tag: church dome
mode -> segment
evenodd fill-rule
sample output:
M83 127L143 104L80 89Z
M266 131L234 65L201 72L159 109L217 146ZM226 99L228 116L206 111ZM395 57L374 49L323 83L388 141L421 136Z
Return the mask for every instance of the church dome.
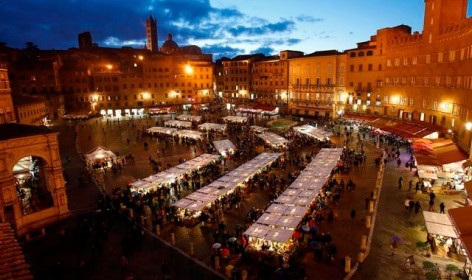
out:
M168 54L170 54L177 50L178 50L179 47L175 41L173 41L172 36L173 35L169 33L167 39L163 44L161 48L161 52Z

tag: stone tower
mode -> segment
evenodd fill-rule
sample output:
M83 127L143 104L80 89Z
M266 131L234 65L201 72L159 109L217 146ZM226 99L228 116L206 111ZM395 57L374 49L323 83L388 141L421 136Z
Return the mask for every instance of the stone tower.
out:
M425 10L423 30L423 34L430 44L433 40L433 37L441 33L441 30L447 27L461 22L466 19L467 11L468 0L425 0Z
M147 41L146 45L147 49L153 52L157 52L159 48L158 47L158 42L157 23L152 16L148 16L150 17L146 20L146 31Z

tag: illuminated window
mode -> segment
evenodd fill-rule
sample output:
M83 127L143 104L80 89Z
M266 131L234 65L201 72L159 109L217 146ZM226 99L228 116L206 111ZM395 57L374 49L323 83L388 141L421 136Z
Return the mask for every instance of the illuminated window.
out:
M443 61L443 53L438 53L438 63L442 63Z
M420 121L424 121L425 119L425 115L422 111L422 113L420 113L420 118L419 116Z

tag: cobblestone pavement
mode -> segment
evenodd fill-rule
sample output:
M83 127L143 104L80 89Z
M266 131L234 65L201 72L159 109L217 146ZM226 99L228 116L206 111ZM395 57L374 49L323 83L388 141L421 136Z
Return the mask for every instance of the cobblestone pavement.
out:
M403 174L405 183L409 181L406 177L415 175L404 168L398 168L391 163L387 163L372 247L370 254L355 275L353 279L397 279L405 275L414 277L417 273L411 268L406 268L404 264L406 256L416 253L414 247L416 241L424 241L426 236L421 215L410 214L402 207L405 196L410 195L427 203L428 197L423 194L411 194L406 190L399 191L396 187L399 174ZM319 228L320 232L330 232L338 249L337 257L332 263L315 262L313 254L309 251L300 255L300 262L304 265L309 279L342 279L346 276L342 262L345 256L351 256L353 266L360 251L361 237L369 233L363 222L367 212L365 200L374 188L377 171L374 159L381 155L381 151L371 144L367 142L364 147L368 159L364 166L352 169L349 174L336 175L338 179L352 179L357 185L355 192L344 192L339 205L331 204L335 217L333 223L323 222ZM115 175L110 173L105 176L106 192L115 186L124 186L130 181L153 174L148 159L150 155L157 159L156 151L165 149L164 155L160 152L159 159L166 165L176 166L180 159L189 159L204 152L200 149L176 142L169 147L162 141L138 137L137 129L142 130L145 125L154 126L156 118L116 122L109 122L99 119L80 123L78 137L80 144L80 152L85 153L98 145L102 145L121 154L132 153L136 158L136 163L125 167L121 174ZM207 270L212 267L210 258L215 226L210 224L188 228L170 224L162 227L160 240L146 236L141 247L129 259L129 272L137 279L161 279L160 264L164 259L171 260L170 266L174 268L174 279L210 279L218 277ZM74 126L61 128L61 151L63 158L69 157L70 161L64 160L64 169L68 177L68 191L71 210L75 213L87 212L95 208L98 192L95 187L78 186L76 174L82 171L83 167L72 149ZM119 259L122 255L120 244L123 237L127 235L126 226L123 221L119 220L113 223L113 229L100 257L95 260L85 272L86 279L119 279L123 277L120 270ZM251 192L243 200L239 209L234 209L225 214L224 220L229 230L234 229L235 224L244 224L246 215L251 207L264 208L270 203L270 194L266 191ZM392 233L403 237L404 243L400 247L396 256L391 257L388 246ZM448 208L458 205L454 200L463 201L461 197L438 194L438 203L444 199ZM70 265L63 265L65 271L70 272L77 268L76 256L73 252L68 255ZM258 279L258 266L250 265L245 267L249 273L249 279ZM175 233L177 253L168 246L171 233ZM44 267L55 268L55 258L43 258ZM192 240L196 252L193 257L187 255ZM284 171L274 170L277 176L283 176L294 169ZM333 141L341 147L344 139L334 137ZM39 240L32 243L31 249L42 244ZM227 167L231 169L240 163L230 162ZM188 259L200 261L202 265L191 266L194 262ZM147 151L143 145L144 141L150 142ZM307 147L301 154L310 152L312 147ZM356 210L356 216L351 218L351 210ZM354 141L350 146L356 148L358 144ZM202 274L202 278L188 277ZM126 139L130 139L130 145L126 145ZM257 147L258 151L262 151L264 147Z
M360 249L361 236L367 233L363 220L367 212L365 205L365 198L369 196L374 186L377 169L373 160L380 155L380 151L373 146L366 144L367 161L364 166L352 170L349 174L337 175L336 179L352 179L357 185L356 191L346 193L341 200L340 205L331 205L335 215L335 220L330 225L326 222L320 225L320 232L330 232L338 248L338 258L333 262L329 264L323 262L319 263L315 262L311 252L300 255L300 261L305 267L310 279L325 279L328 274L334 279L342 279L345 275L341 261L346 256L351 256L354 260ZM213 242L212 234L217 226L209 224L190 228L170 224L163 227L161 231L161 237L165 240L170 241L170 234L175 232L176 240L176 247L185 252L189 252L190 242L194 243L195 253L194 257L211 267L211 246ZM135 129L140 129L144 125L151 125L154 121L144 119L132 121L137 124L134 130L123 121L119 124L115 122L107 122L103 120L97 120L94 127L93 121L88 128L94 136L92 141L85 141L82 151L89 150L99 144L122 153L127 153L123 148L125 139L133 139L136 135ZM129 151L136 156L136 165L127 167L120 176L107 175L105 180L107 185L122 186L127 182L136 178L141 178L152 174L147 159L150 154L164 145L162 140L155 140L151 142L147 151L142 146L143 139L139 139L136 143L129 146ZM246 214L252 207L263 209L270 203L269 193L265 191L251 193L244 199L239 209L234 209L225 215L224 220L229 230L233 229L236 224L244 225ZM194 154L193 148L177 142L172 145L169 153L160 159L173 166L178 164L178 159ZM258 278L257 267L248 266L249 278L254 279ZM335 138L332 140L340 146L344 139ZM350 214L353 209L357 212L356 218L351 218ZM106 134L119 136L110 141ZM81 128L87 132L87 123ZM275 171L277 175L281 175L280 169ZM258 147L258 150L262 151L264 147ZM126 132L120 131L124 126ZM101 136L94 137L101 132ZM350 228L347 235L346 228ZM105 133L102 132L105 125ZM198 149L197 154L202 153ZM292 171L288 170L284 173Z
M444 256L434 255L428 258L416 249L416 242L426 242L427 233L422 212L429 209L429 194L415 191L415 185L418 180L415 169L405 168L405 162L410 158L403 148L401 152L402 165L398 168L396 163L392 161L388 162L385 169L383 184L380 197L370 254L352 278L357 280L366 279L424 279L423 261L429 261L439 264L443 271L446 264L454 264L460 268L464 265ZM464 197L463 193L455 194L447 194L438 187L434 187L436 212L439 212L439 203L444 202L447 209L459 207L463 207ZM421 202L422 209L416 214L405 209L404 202L408 197ZM397 235L403 240L393 256L390 248L391 240L393 235ZM413 255L415 259L416 266L407 265L407 257ZM398 180L401 175L403 179L403 190L398 190ZM408 191L409 180L413 180L413 189Z

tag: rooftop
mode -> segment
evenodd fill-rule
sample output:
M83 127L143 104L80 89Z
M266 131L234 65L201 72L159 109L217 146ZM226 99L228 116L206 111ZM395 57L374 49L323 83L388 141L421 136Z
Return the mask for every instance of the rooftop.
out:
M39 126L29 125L14 123L8 123L6 124L0 124L0 141L4 141L13 139L38 135L50 134L57 133L57 132L44 126Z

